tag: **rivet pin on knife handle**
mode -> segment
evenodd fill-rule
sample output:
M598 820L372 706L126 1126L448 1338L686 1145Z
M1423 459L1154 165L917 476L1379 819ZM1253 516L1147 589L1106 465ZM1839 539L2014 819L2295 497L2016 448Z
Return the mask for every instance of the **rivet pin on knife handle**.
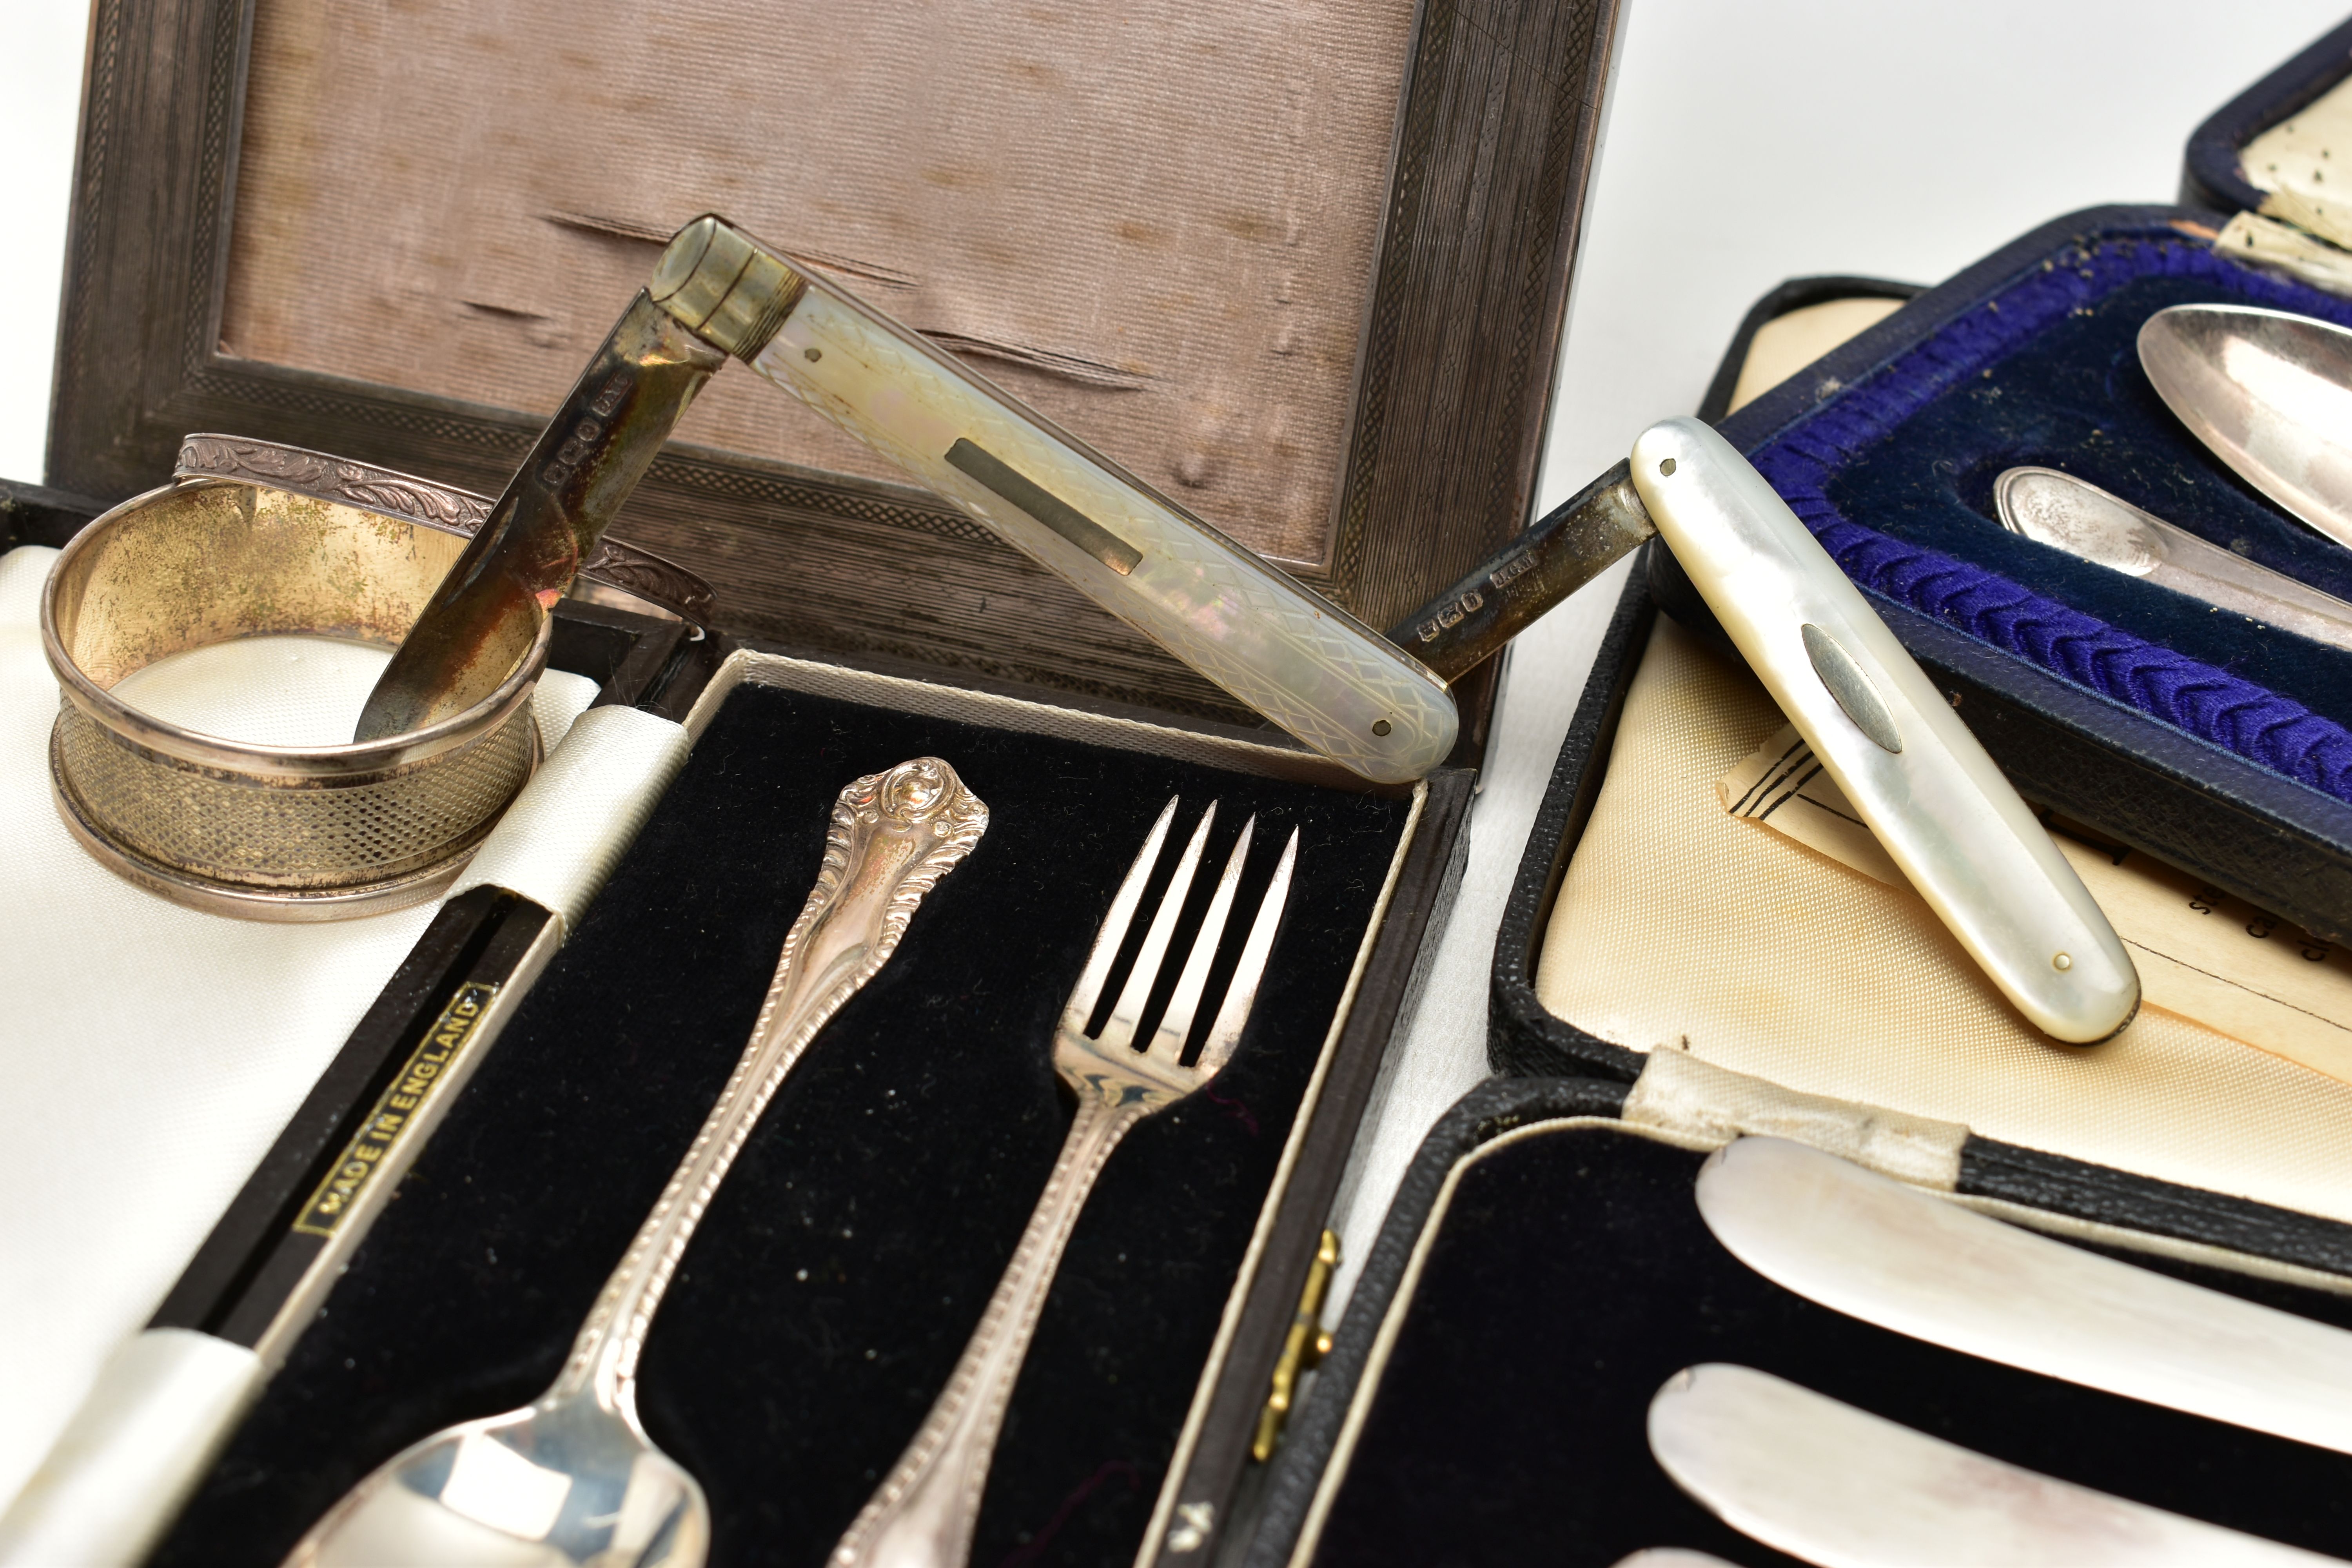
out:
M2129 956L2084 884L1999 769L1852 583L1753 466L1709 426L1685 416L1654 425L1635 442L1631 476L1650 515L1733 641L1913 885L1990 979L2035 1027L2065 1043L2091 1044L2121 1031L2138 1008L2139 981Z
M1400 784L1424 775L1453 750L1459 719L1444 680L1392 643L1085 446L909 330L717 216L702 216L677 232L647 288L651 298L683 324L783 388L1309 747L1372 780Z

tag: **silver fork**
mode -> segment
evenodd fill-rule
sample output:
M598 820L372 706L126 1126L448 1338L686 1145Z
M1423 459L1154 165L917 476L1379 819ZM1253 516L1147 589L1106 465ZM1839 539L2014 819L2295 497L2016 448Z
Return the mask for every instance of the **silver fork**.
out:
M1097 1037L1085 1032L1164 844L1180 803L1172 798L1154 825L1112 902L1055 1031L1054 1068L1076 1096L1077 1110L1037 1205L972 1338L915 1439L832 1553L834 1568L958 1568L967 1561L991 1458L1013 1385L1062 1253L1091 1187L1118 1142L1132 1126L1210 1080L1232 1057L1265 968L1290 885L1299 837L1294 828L1247 935L1228 990L1192 1066L1181 1060L1251 844L1255 817L1249 818L1231 852L1162 1017L1147 1042L1135 1039L1144 1006L1158 977L1216 813L1213 802L1190 838L1122 988Z

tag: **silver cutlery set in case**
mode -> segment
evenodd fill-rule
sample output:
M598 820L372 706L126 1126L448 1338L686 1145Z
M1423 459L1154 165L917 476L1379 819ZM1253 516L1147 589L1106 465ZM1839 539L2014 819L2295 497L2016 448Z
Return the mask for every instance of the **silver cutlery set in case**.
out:
M1450 289L1383 269L1326 574L1302 582L1079 439L860 292L903 286L891 269L799 258L711 213L676 227L563 220L658 254L563 399L495 499L276 441L190 435L170 483L105 510L61 551L42 597L41 642L62 694L47 762L61 822L110 871L209 918L317 923L451 897L142 1332L121 1351L0 1522L0 1563L702 1564L1578 1563L2293 1563L2352 1556L2327 1481L2352 1454L2352 1224L1986 1136L1913 1106L1813 1095L1711 1062L1712 1039L1627 1041L1544 1007L1535 973L1662 605L1759 684L1918 899L1916 933L2030 1048L2073 1063L2088 1103L2141 1053L2141 963L2052 835L2054 811L2296 922L2323 963L2352 931L2352 713L2329 708L2327 664L2351 643L2352 307L2242 268L2192 212L2116 208L2036 232L1731 416L1661 419L1612 471L1521 532L1543 391L1517 371L1480 384L1520 445L1438 549L1382 510L1496 432L1444 426L1476 396L1389 378L1413 331L1470 332ZM1321 1321L1340 1241L1325 1228L1459 879L1496 655L1517 630L1638 549L1497 939L1490 1079L1429 1135L1337 1325ZM116 684L177 653L289 633L386 650L347 743L236 743L143 713ZM555 801L533 684L584 663L665 758L571 899L541 900L483 841ZM897 478L856 479L664 445L731 359L800 401ZM1536 5L1512 47L1550 51L1572 135L1512 156L1586 181L1615 14L1571 46ZM792 565L839 574L853 534L910 583L855 645ZM383 423L312 388L319 427L383 454L464 449L472 405ZM1143 706L1067 668L1051 623L1103 609L1126 627L1070 623L1150 673ZM1414 94L1481 79L1485 34L1421 18ZM1565 282L1582 184L1517 237ZM1392 203L1394 259L1462 226ZM681 565L605 533L642 482L651 534ZM827 656L726 629L739 590L758 630L804 625ZM1754 935L1693 931L1694 965ZM1476 307L1486 325L1525 305L1515 281ZM2126 415L2082 432L2090 384ZM1967 460L1905 445L1934 421ZM961 649L954 676L903 649ZM1446 133L1486 157L1475 115Z
M780 1542L839 1562L961 1563L1010 1532L992 1488L1063 1489L1070 1446L1097 1443L1080 1407L1163 1437L1182 1426L1266 1227L1372 956L1432 791L1363 790L1291 752L953 693L743 650L724 664L688 721L698 746L632 855L472 1070L358 1245L329 1244L342 1278L242 1395L196 1422L160 1383L89 1416L0 1527L6 1561L208 1559L225 1539L289 1563L496 1562L693 1563ZM799 757L842 748L929 752L824 795ZM1153 1502L1123 1468L1093 1531L1130 1539ZM711 1448L709 1434L777 1419L792 1433ZM212 1325L149 1331L234 1352ZM506 1393L515 1365L547 1366L537 1389Z
M2152 386L2188 428L2242 478L2323 536L2352 549L2352 456L2343 433L2352 429L2352 330L2278 310L2240 306L2181 305L2158 311L2139 331L2139 358ZM2088 481L2048 468L2015 468L2002 473L1994 489L2001 522L2012 531L2105 566L2334 647L2352 648L2352 605L2119 500Z

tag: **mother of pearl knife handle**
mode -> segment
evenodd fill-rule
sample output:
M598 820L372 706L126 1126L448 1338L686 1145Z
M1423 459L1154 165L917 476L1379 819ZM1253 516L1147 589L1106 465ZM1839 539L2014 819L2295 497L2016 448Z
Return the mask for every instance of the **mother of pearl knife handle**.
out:
M681 322L808 405L1308 746L1372 780L1401 783L1420 777L1444 760L1454 743L1458 715L1444 682L1393 644L1092 450L914 332L714 216L680 229L659 262L648 293Z
M1730 1527L1790 1557L1831 1568L1911 1568L2000 1563L2015 1568L2319 1568L2336 1560L2105 1493L1968 1449L1753 1368L1717 1362L1688 1367L1666 1381L1649 1406L1645 1428L1653 1458L1676 1484Z
M1756 469L1724 438L1698 420L1682 416L1654 425L1634 443L1631 479L1662 534L1753 669L1916 889L1998 987L2036 1027L2062 1041L2087 1045L2117 1033L2139 1005L2139 981L2127 952L2079 878L1975 738L1831 557Z

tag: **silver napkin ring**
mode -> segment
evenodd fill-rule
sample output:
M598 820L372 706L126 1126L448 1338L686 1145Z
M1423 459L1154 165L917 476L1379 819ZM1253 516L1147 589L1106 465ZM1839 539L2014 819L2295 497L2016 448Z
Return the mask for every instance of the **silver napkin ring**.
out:
M322 921L383 912L432 899L455 877L536 768L542 748L530 701L548 653L554 618L531 605L537 620L502 683L472 708L424 729L379 741L292 748L209 735L143 712L114 694L123 678L171 656L247 637L306 634L394 648L467 543L464 532L393 511L404 500L446 517L462 494L397 476L407 492L339 502L257 479L193 474L113 508L83 529L58 556L42 590L43 648L63 694L48 752L55 804L70 832L104 866L171 900L219 914L273 921Z

